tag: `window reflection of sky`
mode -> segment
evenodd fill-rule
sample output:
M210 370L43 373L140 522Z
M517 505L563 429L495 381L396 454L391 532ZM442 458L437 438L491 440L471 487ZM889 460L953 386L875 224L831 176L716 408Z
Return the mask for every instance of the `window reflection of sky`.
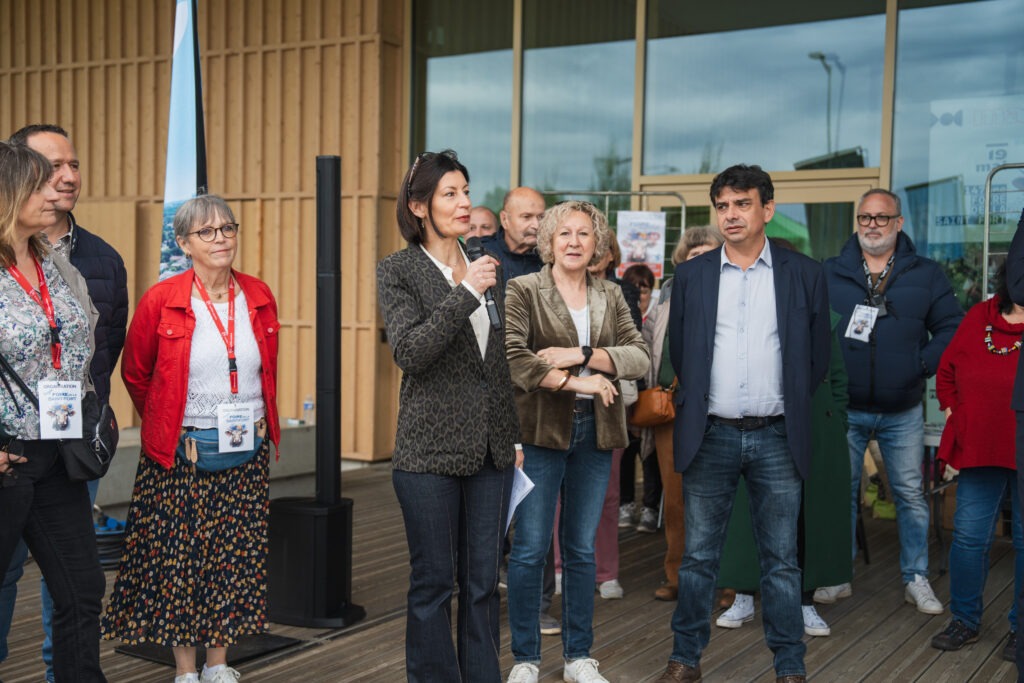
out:
M968 151L961 149L930 149L932 102L938 100L1016 96L1024 94L1024 4L1019 0L991 0L900 11L897 53L893 177L893 187L897 190L938 178L930 178L929 168L955 166L957 159L965 160ZM935 155L948 155L948 160L931 158Z
M635 41L619 41L607 43L527 50L524 57L522 179L524 184L551 189L596 189L594 158L608 156L611 149L621 159L628 179L632 142Z
M499 194L508 188L511 144L512 50L503 50L428 59L427 67L426 147L433 152L450 147L457 152L471 174L471 191L474 204L483 204L487 194L497 189ZM501 198L487 202L499 210Z
M647 43L647 87L644 173L699 173L705 148L722 151L712 172L737 162L757 163L770 170L792 170L795 162L826 153L826 99L827 77L820 61L807 57L812 51L835 54L846 68L845 85L839 69L832 67L832 127L839 126L838 148L865 147L867 164L879 163L884 35L884 16L878 15L840 20L652 40ZM838 105L840 88L844 88L841 112Z

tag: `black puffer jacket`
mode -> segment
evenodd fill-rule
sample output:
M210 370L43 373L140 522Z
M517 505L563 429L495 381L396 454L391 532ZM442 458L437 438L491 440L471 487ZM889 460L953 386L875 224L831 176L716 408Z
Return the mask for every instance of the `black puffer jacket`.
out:
M77 224L71 215L73 226L70 260L86 280L90 296L99 314L95 335L95 350L91 365L91 374L97 394L101 401L109 400L111 385L111 375L124 345L128 315L127 275L123 260L116 250L103 240Z
M907 410L921 403L926 378L935 374L941 355L952 338L963 316L962 308L955 297L948 279L937 262L919 255L909 237L900 231L895 251L896 257L885 286L888 315L878 318L868 343L844 336L855 305L865 303L868 293L862 262L862 254L857 235L852 235L838 256L826 260L824 265L831 307L842 316L838 329L849 382L850 409L870 412L891 413Z

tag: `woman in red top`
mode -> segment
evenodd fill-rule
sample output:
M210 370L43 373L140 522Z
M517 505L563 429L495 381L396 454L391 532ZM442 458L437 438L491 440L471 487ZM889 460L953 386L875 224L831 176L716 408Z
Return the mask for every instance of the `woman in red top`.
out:
M276 405L276 379L279 326L276 303L266 283L231 268L237 249L238 223L222 198L206 194L183 203L174 216L176 243L192 261L192 269L154 285L144 294L128 330L122 363L122 376L141 419L142 452L129 512L124 555L103 623L103 636L133 644L149 642L172 647L176 663L175 683L235 683L241 675L227 665L227 648L241 636L265 631L269 441L278 444L280 435ZM197 645L206 647L206 662L200 679L195 660ZM208 440L211 457L230 461L213 466L202 459L204 438Z
M950 561L951 621L944 631L932 639L932 646L941 650L956 650L977 640L983 606L982 596L989 566L989 551L1005 497L1009 494L1012 504L1012 537L1016 554L1015 595L1019 595L1024 577L1024 543L1019 510L1014 446L1015 416L1010 404L1024 330L1024 307L1012 303L1008 295L1004 266L997 275L997 292L993 298L972 306L940 360L936 381L937 395L947 417L938 457L960 471ZM1014 661L1017 626L1017 610L1015 600L1009 612L1010 634L1002 658Z

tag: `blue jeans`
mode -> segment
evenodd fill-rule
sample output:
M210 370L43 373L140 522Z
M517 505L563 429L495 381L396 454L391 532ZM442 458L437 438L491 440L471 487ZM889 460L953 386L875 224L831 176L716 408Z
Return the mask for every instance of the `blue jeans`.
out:
M924 430L923 411L919 406L900 413L877 413L853 410L848 411L849 427L847 435L851 467L851 495L852 529L856 528L864 454L869 440L874 436L880 448L895 502L898 530L901 547L900 560L902 579L905 584L913 581L915 575L928 577L928 544L927 540L929 512L923 489ZM854 539L851 553L856 557L857 547Z
M574 413L569 449L559 450L524 444L524 472L536 485L516 510L516 529L508 564L508 605L512 652L516 662L541 662L541 643L538 617L546 555L551 544L556 504L561 494L562 508L559 529L559 542L562 559L562 626L563 656L567 660L589 657L593 639L592 625L596 571L594 554L595 536L600 519L611 468L612 451L597 449L593 413Z
M787 447L785 421L780 421L758 430L744 431L709 419L701 446L682 478L686 533L684 556L679 570L678 599L672 622L674 635L672 660L696 668L710 637L710 617L721 554L740 476L744 477L749 492L751 518L761 571L760 587L762 598L766 643L774 654L776 676L805 675L804 656L806 647L802 640L804 629L801 608L801 577L797 556L797 532L802 493L802 481Z
M10 631L17 594L17 584L24 572L23 568L28 556L28 548L23 539L16 548L0 588L0 662L5 661L9 655L7 640ZM53 683L54 677L52 662L53 652L52 631L53 601L45 580L42 576L40 580L41 598L41 615L44 634L44 640L41 652L43 661L46 665L46 682ZM91 507L96 501L100 479L87 482L88 493Z
M979 630L983 608L983 592L989 568L989 553L1005 495L1010 493L1012 504L1012 536L1015 553L1015 595L1021 592L1024 578L1024 537L1022 533L1017 486L1017 475L1015 470L999 467L964 468L960 471L956 495L953 539L950 551L950 585L951 601L950 608L952 615L975 630ZM1009 613L1010 630L1017 631L1017 607L1015 602Z
M435 681L480 681L484 683L501 683L498 575L513 475L512 466L498 471L488 455L481 470L472 475L459 477L397 470L393 472L393 485L402 510L410 556L410 585L407 598L406 653L407 680L411 683L431 683ZM451 636L451 604L454 580L459 585L457 640L457 651Z

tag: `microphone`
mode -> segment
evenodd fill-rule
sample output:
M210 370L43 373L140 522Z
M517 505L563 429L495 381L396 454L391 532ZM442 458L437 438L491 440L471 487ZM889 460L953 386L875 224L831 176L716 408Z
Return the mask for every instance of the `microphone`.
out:
M491 287L484 291L485 307L493 330L502 330L502 322ZM467 254L472 262L486 255L483 248L480 238L474 236L467 239L465 243Z

